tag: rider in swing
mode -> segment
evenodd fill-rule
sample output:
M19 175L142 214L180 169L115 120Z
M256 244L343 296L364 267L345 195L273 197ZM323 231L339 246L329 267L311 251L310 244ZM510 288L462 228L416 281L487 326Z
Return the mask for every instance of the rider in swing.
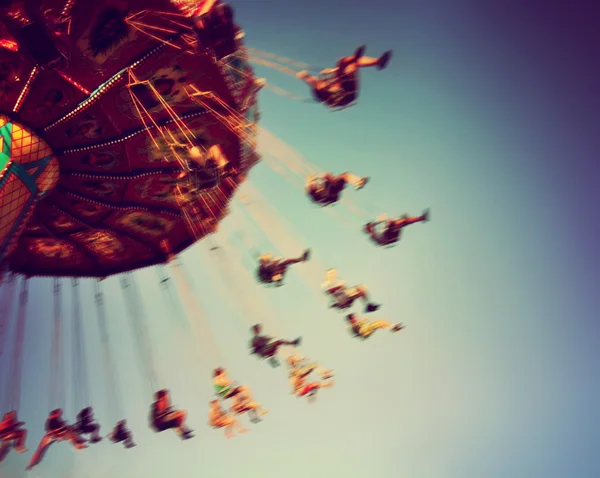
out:
M256 355L263 359L268 359L270 363L273 367L278 367L279 363L275 356L281 346L291 346L295 347L299 346L301 339L300 337L292 341L276 340L269 336L261 335L262 325L257 324L252 327L252 330L254 336L250 344L251 354Z
M397 324L393 324L386 320L377 320L371 321L365 318L358 318L355 314L351 313L346 316L351 333L356 337L365 340L371 336L376 330L385 329L389 330L393 333L396 333L404 329L405 326L401 323Z
M387 246L395 244L399 241L402 229L406 226L420 222L428 222L429 218L429 211L427 208L420 217L411 217L405 214L399 218L393 219L386 219L383 217L377 218L377 221L368 223L364 227L365 232L369 235L370 239L377 245L382 246ZM378 231L378 227L382 224L384 225Z
M264 409L261 404L254 400L248 387L244 386L238 386L238 393L233 397L233 401L231 411L238 415L248 413L250 417L250 421L253 423L257 423L261 421L260 417L268 412L268 410Z
M127 449L137 446L133 441L132 434L128 428L125 419L118 422L108 437L113 443L123 443Z
M27 449L25 445L27 434L27 430L22 428L25 423L18 420L17 413L16 411L6 412L0 424L0 463L4 460L12 447L17 453L25 453Z
M292 389L292 393L298 397L307 397L308 401L313 401L319 389L333 386L333 374L331 370L322 370L321 374L321 380L317 382L308 382L308 376L313 372L322 367L314 363L310 363L304 358L292 354L288 359L288 364L290 367L289 381Z
M50 445L56 442L67 440L78 450L87 448L86 442L77 432L76 427L68 424L63 418L63 413L62 409L55 409L50 412L45 424L45 435L41 440L26 470L31 470L41 462Z
M259 266L257 270L257 276L260 283L271 285L278 287L282 286L285 275L291 265L308 261L310 258L310 248L304 251L303 255L297 258L291 259L273 258L272 254L265 254L259 257Z
M346 172L336 176L328 172L320 174L307 176L305 188L307 193L313 202L323 207L337 203L340 199L341 194L345 188L347 184L351 184L357 190L362 189L368 182L369 177L360 177L350 172Z
M242 34L239 28L234 21L234 12L231 6L218 0L207 0L198 3L198 8L191 14L196 28L196 32L199 39L203 46L212 49L218 61L219 60L235 52L237 46L235 41L240 38Z
M225 435L227 439L234 437L234 430L240 433L246 433L248 430L242 426L236 418L232 417L230 413L224 411L219 400L212 400L210 404L208 424L216 429L223 428L225 429Z
M161 432L170 429L174 429L183 440L189 439L194 437L192 430L185 425L185 421L187 417L187 413L182 410L175 410L170 403L170 394L168 390L164 389L155 392L155 401L152 405L151 410L150 421L151 427L157 432Z
M85 435L90 435L90 443L94 444L100 442L102 438L99 433L100 431L100 425L97 423L95 423L93 411L92 407L87 407L82 409L77 416L77 421L75 425L75 429L80 436Z
M340 310L347 309L352 306L355 300L362 299L365 303L365 313L376 312L381 306L370 301L370 296L365 285L360 285L349 287L345 281L337 279L337 269L329 269L326 273L326 281L322 284L322 288L326 294L332 299L331 308L336 308Z
M349 106L356 101L358 94L358 69L368 67L377 67L378 70L383 70L387 65L392 55L392 51L386 51L379 59L364 56L366 46L363 45L356 50L353 55L339 59L336 67L323 70L320 77L311 75L306 71L301 71L296 76L311 87L314 99L319 102L333 108L340 108Z

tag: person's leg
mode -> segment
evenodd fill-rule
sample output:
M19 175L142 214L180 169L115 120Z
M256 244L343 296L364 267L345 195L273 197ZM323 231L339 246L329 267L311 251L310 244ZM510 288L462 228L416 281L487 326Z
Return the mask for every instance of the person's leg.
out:
M100 425L96 424L92 424L90 427L91 440L93 443L97 443L101 441L102 441L102 437L100 435Z
M7 457L10 450L11 445L9 441L7 440L3 440L0 446L0 462L1 462Z
M373 312L379 309L381 307L377 304L371 302L369 293L366 286L362 285L357 285L359 286L354 287L352 293L352 298L355 299L359 298L363 300L366 305L366 309L365 307L366 312Z
M127 433L123 441L124 441L124 446L127 448L131 448L136 446L137 445L133 442L132 437L130 433Z
M359 59L356 63L359 68L371 67L375 66L380 70L386 68L388 63L391 58L392 53L391 51L387 51L382 54L382 56L378 58L366 57L364 56Z
M238 420L234 419L232 419L233 421L233 426L238 433L246 433L248 430L244 427L241 424Z
M344 179L346 183L352 184L357 190L362 188L368 182L368 177L361 177L351 172L344 172L339 176Z
M15 442L14 446L15 450L19 453L23 453L27 451L27 449L25 446L27 435L27 431L22 429L20 430L15 431Z
M235 437L234 430L235 421L234 420L228 417L228 418L224 419L224 427L225 437L228 439Z
M187 418L187 413L181 410L176 412L175 411L177 423L177 430L181 437L185 439L193 437L192 430L187 426L185 422Z
M30 470L41 462L47 451L49 447L55 440L49 435L45 435L40 442L36 450L33 455L27 468L27 470Z
M421 222L427 222L429 218L429 212L427 209L421 216L415 217L408 217L399 219L400 223L401 227L402 227L416 223Z
M65 437L76 449L82 449L87 447L86 442L86 440L78 434L75 430L76 429L71 429L66 432Z
M290 259L286 259L278 263L277 266L278 268L283 269L282 274L286 272L288 266L299 263L306 262L310 257L310 249L306 249L304 252L301 257Z
M377 321L369 322L365 323L360 329L360 334L365 338L369 338L376 330L381 329L390 329L394 326L391 322L384 320L375 320Z
M300 337L292 341L284 340L280 339L270 343L268 346L267 353L270 356L274 356L278 351L281 346L293 346L295 347L299 345L301 341Z

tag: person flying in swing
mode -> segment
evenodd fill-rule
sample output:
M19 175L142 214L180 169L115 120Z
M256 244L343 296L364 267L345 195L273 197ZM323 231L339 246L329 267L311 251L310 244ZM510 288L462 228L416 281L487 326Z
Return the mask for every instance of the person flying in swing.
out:
M364 56L366 46L363 45L356 50L353 55L339 59L336 67L329 69L321 70L321 76L310 75L307 71L302 71L297 74L297 78L302 80L311 88L314 99L318 102L333 108L340 108L349 106L357 100L359 87L358 74L359 68L371 67L375 67L379 70L386 68L392 55L392 51L387 51L378 59Z
M352 306L355 300L362 299L365 303L365 313L375 312L381 306L370 301L370 297L365 285L360 285L349 287L345 281L337 279L337 269L329 269L326 273L326 281L322 284L322 288L326 294L332 299L331 308L336 308L342 310L346 309Z
M204 47L209 48L213 51L217 60L219 60L235 52L236 48L236 40L241 38L241 31L234 21L234 9L229 5L217 0L208 0L203 2L199 2L199 6L192 15L197 36Z
M240 387L233 383L230 379L225 369L218 367L213 372L213 386L215 390L215 394L222 399L226 399L230 398L234 396L240 392Z
M257 423L261 421L260 416L264 415L269 412L261 406L262 405L254 400L248 387L243 386L238 387L238 393L233 397L233 401L231 411L238 415L248 413L252 423Z
M293 259L272 258L274 257L270 254L264 254L259 257L259 266L257 270L257 275L259 282L263 284L274 285L278 287L282 286L285 275L291 265L308 261L310 258L310 249L306 249L301 257Z
M224 411L221 406L219 400L212 400L210 403L209 417L208 421L209 425L216 429L225 428L225 435L227 439L234 437L234 430L240 433L246 433L248 430L243 427L236 418L232 417L229 413Z
M327 172L324 173L307 176L305 188L307 193L313 202L323 207L337 203L340 199L341 194L345 188L347 184L352 184L357 191L361 189L368 183L369 177L360 177L352 173L348 172L343 173L337 176Z
M100 425L97 423L95 423L93 411L92 407L87 407L82 409L77 416L77 421L75 425L75 429L77 433L81 436L86 435L90 435L90 443L94 444L103 440L99 433L100 431Z
M320 368L317 364L307 364L305 359L294 355L288 357L288 362L290 369L289 381L292 389L292 393L298 397L306 397L310 401L314 400L316 393L322 388L332 387L333 383L332 379L333 375L330 370L323 370L321 373L321 380L317 382L308 382L308 376L313 372Z
M425 210L421 216L415 217L404 215L399 218L393 219L386 219L384 215L380 217L374 222L370 222L363 227L365 231L376 245L383 246L387 246L392 245L398 242L400 238L401 230L405 227L412 224L420 222L428 222L429 218L429 209ZM378 226L384 223L383 227L378 230Z
M28 450L25 446L28 431L22 428L25 423L18 420L17 413L16 411L10 411L5 414L0 424L0 463L4 460L12 448L19 453L24 453Z
M126 420L124 419L118 422L108 437L113 443L123 443L127 449L137 446L133 441L131 431L127 427Z
M45 435L41 440L26 470L31 470L41 462L50 445L56 442L68 440L77 450L87 448L86 442L77 432L75 427L68 424L62 417L63 412L62 409L56 409L51 411L45 425Z
M168 390L165 389L155 392L155 402L151 405L150 426L157 432L162 432L169 429L174 429L180 437L185 440L194 437L192 430L186 427L185 422L187 415L185 411L173 409L170 402L170 394Z
M262 359L268 359L270 364L274 367L278 367L280 365L275 356L281 346L291 346L296 347L300 345L301 341L300 337L292 341L280 340L276 340L269 336L261 335L262 326L260 324L256 324L251 329L254 335L250 344L251 354L256 355Z
M384 320L380 320L370 321L365 318L358 318L355 314L351 313L346 316L350 331L356 337L365 340L371 336L376 330L385 329L389 330L393 333L397 333L406 327L402 324L392 324L391 322Z

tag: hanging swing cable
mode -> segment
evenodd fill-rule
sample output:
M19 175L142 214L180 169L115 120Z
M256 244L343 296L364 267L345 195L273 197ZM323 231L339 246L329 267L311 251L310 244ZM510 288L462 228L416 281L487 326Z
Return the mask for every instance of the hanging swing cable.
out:
M121 281L122 290L127 304L132 326L140 357L142 370L145 369L146 377L152 394L158 389L158 377L153 358L149 335L143 320L143 312L141 307L141 303L138 299L134 281L132 274L129 272L122 276Z
M89 405L86 369L86 360L82 327L82 313L79 289L79 280L75 278L72 281L72 297L73 305L72 328L73 352L73 378L74 406L78 411Z
M62 285L59 278L54 278L53 283L54 308L51 353L51 373L49 377L49 409L52 410L64 406L64 397L59 396L61 391L64 393L65 389L64 380L64 371L61 367L62 339L61 301L62 303L61 291Z
M97 311L97 320L101 339L108 399L109 409L115 413L120 420L124 415L124 411L119 400L119 383L111 352L107 321L102 289L100 280L96 280L94 284L94 294Z
M16 277L12 272L9 276L4 288L2 299L0 303L4 305L0 309L0 357L3 357L5 341L4 339L6 332L10 315L12 311L16 294L17 282Z
M222 253L217 256L222 283L226 284L237 299L236 301L242 309L242 317L245 318L245 325L250 327L256 324L255 318L260 318L260 320L272 334L279 336L285 335L282 325L277 318L277 314L268 301L264 290L260 289L255 292L249 292L252 290L244 285L241 280L241 275L236 274L235 270L236 264L240 265L243 260L242 254L240 250L235 254L236 249L241 248L234 247L231 243L233 254L230 254L221 247ZM225 231L229 232L229 236L233 235L231 229L226 227ZM240 238L240 245L244 248L244 240ZM248 273L251 282L256 279Z
M13 350L12 363L10 368L11 372L11 378L9 386L9 391L8 410L13 410L18 411L20 404L23 360L26 322L26 312L28 297L28 278L24 277L21 284L21 290L19 296L19 303L17 321L17 329L15 335L15 341Z
M220 366L223 362L223 358L216 345L215 340L208 327L203 327L204 333L200 333L198 325L199 319L207 326L206 315L200 306L193 293L193 288L187 275L184 269L184 265L181 262L174 264L173 270L175 279L179 286L178 289L180 299L182 299L184 309L188 318L197 318L196 320L192 320L191 323L193 330L204 345L212 354L213 359L217 362L214 366Z
M171 281L171 277L166 273L164 265L159 265L156 269L157 273L159 277L159 282L161 289L166 296L168 296L168 299L173 311L178 311L179 313L172 315L178 315L182 319L180 325L183 325L183 321L189 326L189 322L186 321L187 317L184 311L181 311L181 304L178 303L174 296L174 293L169 285Z

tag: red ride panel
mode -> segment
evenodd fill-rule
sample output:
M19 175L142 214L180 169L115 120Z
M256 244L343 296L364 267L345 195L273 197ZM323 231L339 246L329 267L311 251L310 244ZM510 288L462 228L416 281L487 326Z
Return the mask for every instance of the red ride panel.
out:
M33 87L27 96L19 112L20 116L25 124L35 129L40 129L47 126L75 108L81 102L88 96L78 89L52 70L41 70L34 82Z
M121 142L113 145L91 150L66 153L60 156L61 171L66 172L76 171L86 174L104 175L129 173L130 169L127 154L126 142Z
M114 126L106 111L103 109L101 101L97 101L82 112L50 129L46 134L47 141L51 144L55 150L68 149L97 144L114 139L119 137L121 132Z
M114 75L163 42L152 37L127 23L127 19L130 15L151 9L157 9L177 13L176 9L167 1L147 0L107 0L100 2L76 2L72 14L71 33L69 37L68 48L69 66L64 72L91 91L108 80ZM156 32L156 29L147 29L147 32ZM144 22L144 18L139 18L137 23ZM157 22L152 24L161 27ZM158 32L163 36L166 34Z

